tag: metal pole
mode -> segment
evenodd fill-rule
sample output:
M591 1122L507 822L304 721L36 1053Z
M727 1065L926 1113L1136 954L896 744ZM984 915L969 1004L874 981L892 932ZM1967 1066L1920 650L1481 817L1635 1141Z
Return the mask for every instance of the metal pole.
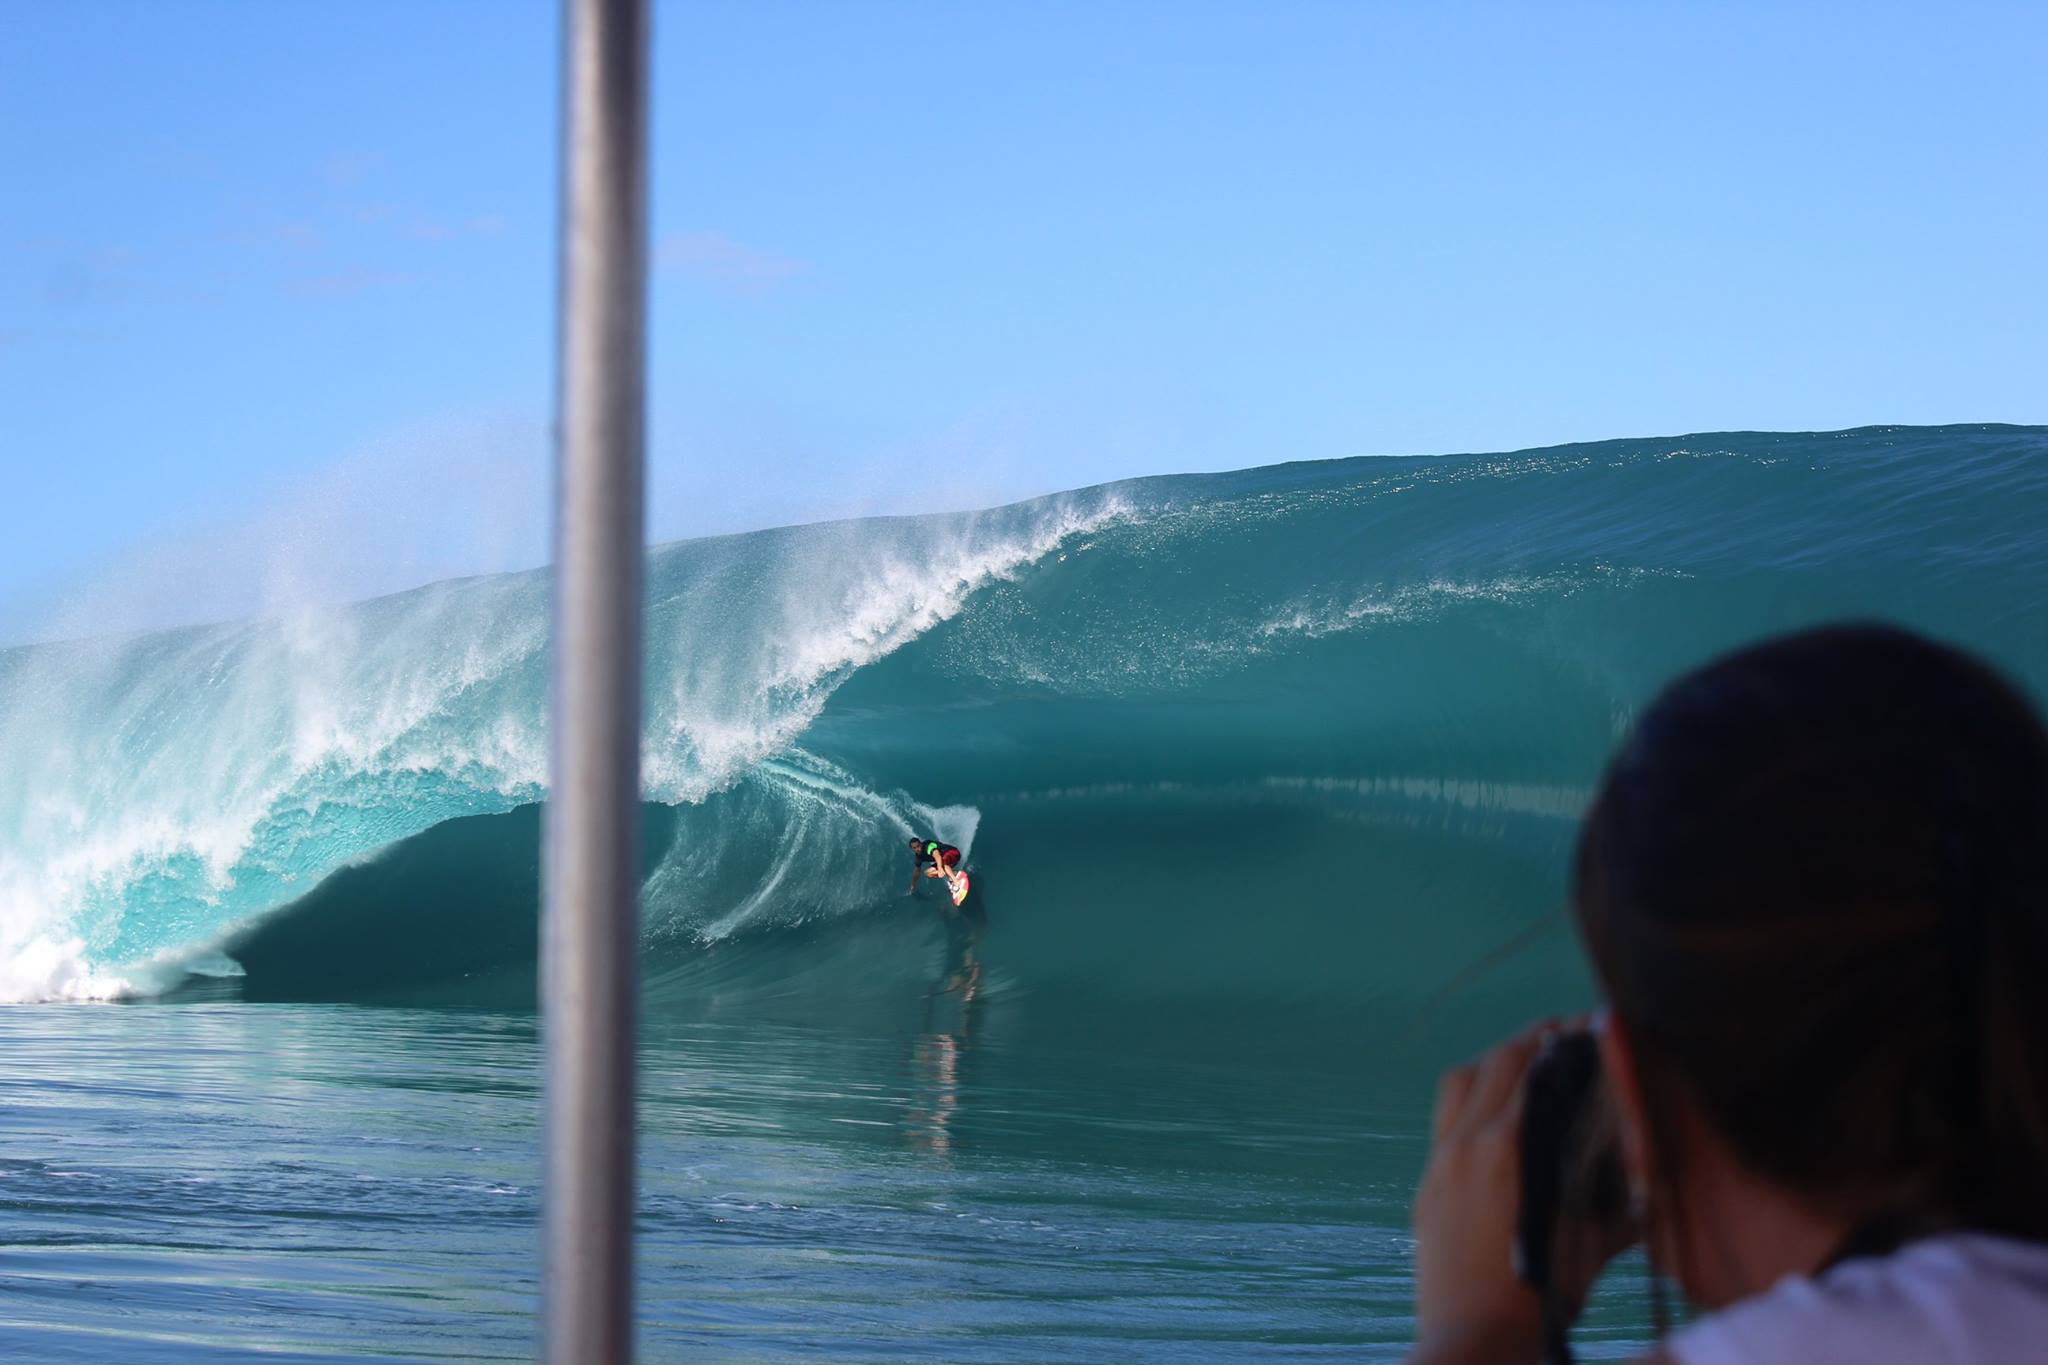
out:
M634 1126L643 545L647 33L647 0L564 0L565 39L554 616L552 647L551 787L544 841L543 997L546 1071L542 1359L554 1365L609 1365L631 1359Z

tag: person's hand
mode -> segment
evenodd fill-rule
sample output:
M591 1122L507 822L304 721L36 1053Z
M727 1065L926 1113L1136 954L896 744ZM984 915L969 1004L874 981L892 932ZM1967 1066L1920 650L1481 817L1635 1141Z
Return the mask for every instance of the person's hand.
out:
M1431 1153L1415 1203L1417 1344L1410 1365L1443 1365L1465 1361L1504 1365L1541 1359L1541 1318L1538 1297L1513 1271L1513 1245L1520 1200L1520 1134L1523 1093L1527 1074L1549 1024L1535 1026L1501 1044L1474 1063L1453 1069L1440 1079L1433 1121Z

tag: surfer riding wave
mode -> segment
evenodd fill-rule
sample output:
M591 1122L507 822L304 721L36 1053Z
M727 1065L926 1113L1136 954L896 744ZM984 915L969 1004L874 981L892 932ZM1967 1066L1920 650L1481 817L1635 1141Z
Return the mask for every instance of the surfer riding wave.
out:
M919 876L944 879L956 905L961 900L964 875L958 871L962 856L960 848L937 841L913 837L907 842L914 861L913 875L909 887L909 894L915 893Z

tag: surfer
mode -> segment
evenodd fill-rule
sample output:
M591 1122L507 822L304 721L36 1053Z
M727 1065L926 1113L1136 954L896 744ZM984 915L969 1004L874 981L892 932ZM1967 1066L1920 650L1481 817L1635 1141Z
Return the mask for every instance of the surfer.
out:
M918 875L946 880L950 888L953 883L962 855L958 848L941 842L913 837L907 842L914 859L913 875L908 892L915 894Z

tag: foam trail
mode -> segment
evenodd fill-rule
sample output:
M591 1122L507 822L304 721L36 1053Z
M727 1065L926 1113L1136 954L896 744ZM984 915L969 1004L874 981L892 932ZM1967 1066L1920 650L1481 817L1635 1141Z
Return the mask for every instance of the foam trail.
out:
M935 834L969 853L981 813L971 806L928 807L905 794L875 792L845 770L799 748L761 764L738 789L722 796L696 820L686 820L673 847L650 877L643 900L670 932L686 932L698 942L715 942L745 931L862 911L900 882L907 863L903 848L911 834Z

